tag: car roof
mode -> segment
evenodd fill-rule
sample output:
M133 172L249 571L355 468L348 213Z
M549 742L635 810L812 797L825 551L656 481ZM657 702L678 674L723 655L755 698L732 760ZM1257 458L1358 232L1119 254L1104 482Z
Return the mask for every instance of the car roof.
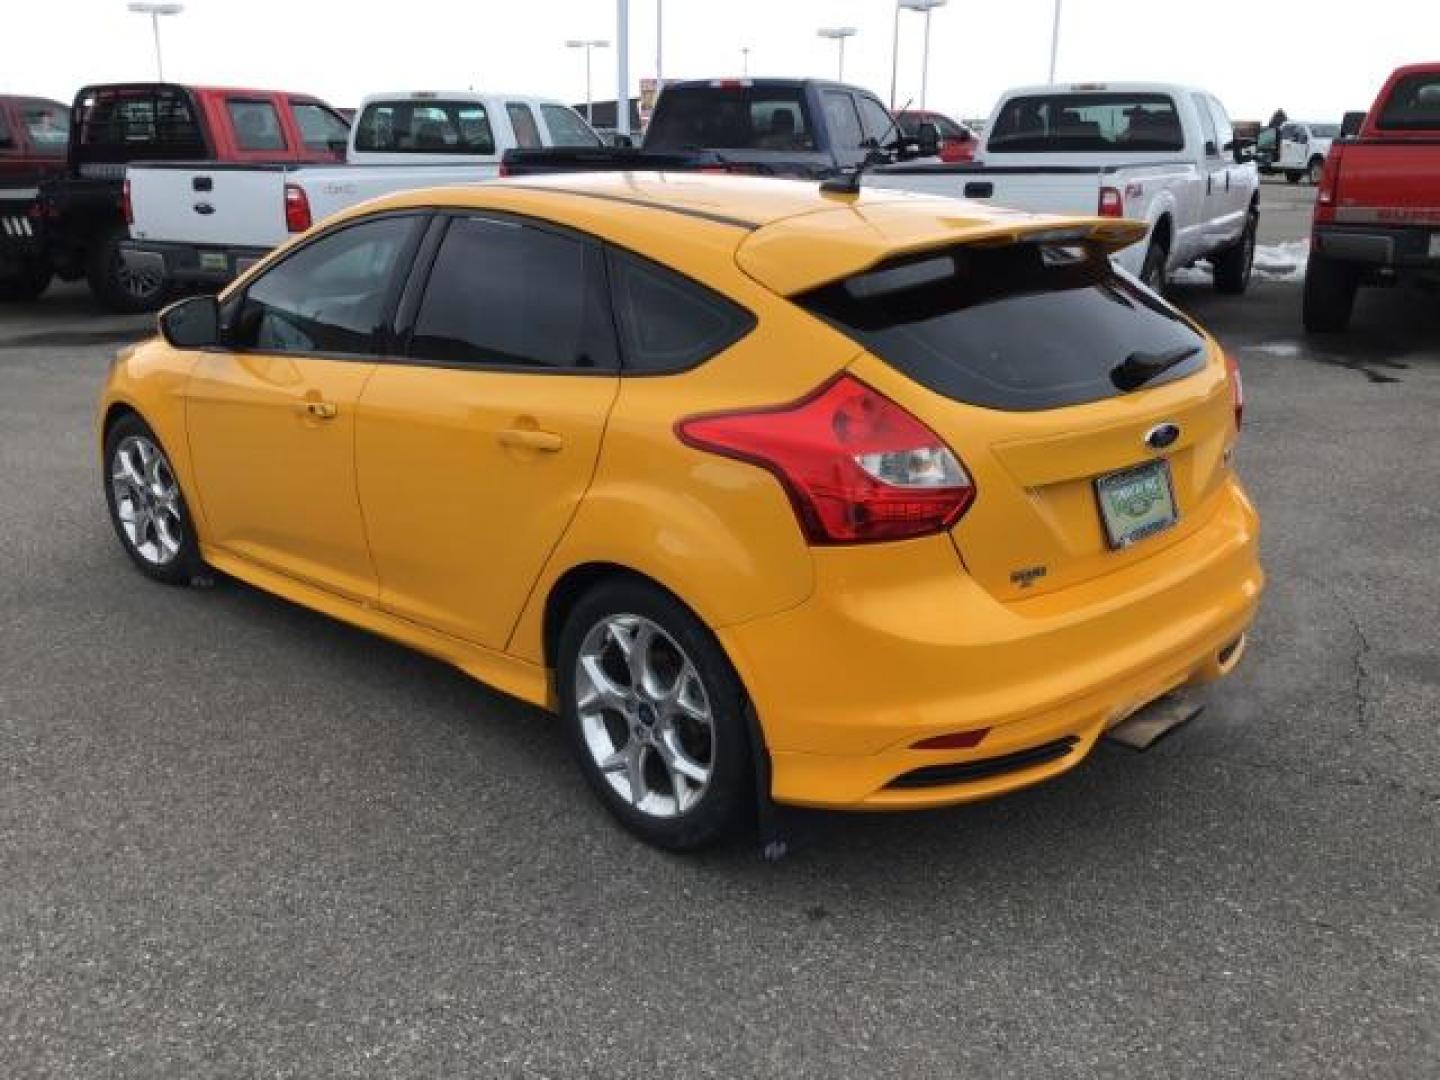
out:
M1173 94L1196 93L1209 94L1210 92L1201 87L1181 84L1140 81L1116 81L1097 80L1020 86L1005 91L1004 98L1063 93L1106 93L1110 92L1133 93L1160 93Z
M517 213L593 233L657 258L686 249L717 255L776 292L791 295L863 271L889 258L962 243L1010 243L1027 234L1047 235L1056 242L1091 241L1112 250L1141 238L1145 225L1127 220L1032 215L983 204L885 189L864 188L858 195L827 193L815 182L693 173L613 172L557 174L400 193L367 203L340 216L346 218L366 213L436 206Z

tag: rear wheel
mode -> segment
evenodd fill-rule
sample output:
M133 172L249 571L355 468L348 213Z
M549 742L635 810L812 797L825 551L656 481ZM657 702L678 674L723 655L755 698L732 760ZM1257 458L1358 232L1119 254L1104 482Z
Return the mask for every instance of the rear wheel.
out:
M192 520L170 461L152 430L136 415L130 414L116 421L106 434L104 488L112 524L128 556L145 575L167 584L186 585L204 573Z
M1316 155L1310 160L1307 172L1309 183L1313 186L1319 187L1323 175L1324 159Z
M112 311L120 313L137 313L155 310L162 305L168 294L168 284L164 274L151 271L134 271L124 262L119 245L129 237L125 225L117 223L102 231L97 237L87 256L86 269L89 288L101 305Z
M1252 276L1258 226L1258 214L1253 209L1248 216L1244 231L1239 241L1213 258L1214 284L1217 291L1223 294L1236 295L1243 294L1247 289Z
M1164 295L1168 284L1168 249L1161 238L1157 237L1151 240L1141 269L1140 278L1143 283L1158 295Z
M40 261L32 261L21 265L15 274L0 279L0 301L11 302L28 302L39 298L47 289L52 279L52 273L48 265Z
M1349 326L1359 285L1359 274L1353 265L1333 260L1318 252L1312 251L1308 259L1303 301L1303 320L1306 330L1313 333L1336 333L1345 331Z
M1291 184L1298 184L1302 178L1306 175L1305 171L1295 170L1289 170L1285 173L1287 181Z
M576 759L590 786L618 821L648 842L672 850L691 850L715 843L744 823L753 805L752 763L746 698L738 678L711 632L675 598L643 582L622 579L603 583L580 599L564 624L557 649L557 690Z

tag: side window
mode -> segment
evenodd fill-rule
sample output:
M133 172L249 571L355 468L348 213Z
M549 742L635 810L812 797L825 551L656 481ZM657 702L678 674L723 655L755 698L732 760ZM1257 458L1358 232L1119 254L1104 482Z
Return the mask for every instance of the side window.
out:
M634 255L610 249L611 282L622 347L624 369L647 374L676 372L692 368L747 335L756 323L749 312L691 280Z
M543 144L533 111L528 104L512 102L506 104L506 110L516 137L517 146L522 149L540 148Z
M1216 156L1219 152L1219 146L1214 121L1204 95L1195 94L1192 99L1201 124L1202 136L1206 144L1204 148L1205 153L1211 156Z
M614 340L603 289L599 246L576 238L506 220L482 217L454 218L442 242L420 304L408 353L416 359L459 365L493 365L550 369L614 369Z
M322 105L306 103L296 103L293 107L293 113L305 147L312 150L325 151L343 151L348 144L349 127L342 117Z
M1234 129L1226 111L1218 100L1211 96L1209 102L1217 137L1217 146L1222 152L1234 142Z
M546 104L541 106L542 115L549 130L552 145L558 147L592 147L602 145L598 136L582 118L573 110L565 106Z
M285 142L276 109L271 102L229 99L226 104L238 148L243 151L281 151L285 149Z
M847 92L835 90L825 90L822 95L823 107L832 142L835 147L850 150L859 149L864 138L862 129L852 96Z
M304 246L259 277L246 291L231 331L231 344L238 349L275 353L322 353L376 354L397 269L422 218L410 215L376 219L347 227Z
M875 99L862 95L856 95L856 102L860 115L863 133L866 140L873 140L878 145L894 138L890 114Z

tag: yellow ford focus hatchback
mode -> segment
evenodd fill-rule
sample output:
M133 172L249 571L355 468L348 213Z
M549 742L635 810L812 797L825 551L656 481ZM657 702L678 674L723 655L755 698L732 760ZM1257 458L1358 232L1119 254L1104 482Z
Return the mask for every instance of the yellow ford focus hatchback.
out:
M802 182L632 173L406 193L330 220L257 266L218 298L187 299L161 316L163 336L123 353L110 371L99 414L105 490L116 531L133 561L152 578L184 584L210 567L434 655L515 696L561 713L587 780L617 818L649 841L677 849L703 845L740 824L766 790L780 804L883 809L957 804L1048 779L1078 763L1108 727L1176 687L1221 676L1238 662L1261 588L1256 516L1230 465L1242 409L1238 375L1214 342L1170 306L1112 268L1107 253L1140 237L1141 225L1115 220L1038 218L897 193L829 194Z

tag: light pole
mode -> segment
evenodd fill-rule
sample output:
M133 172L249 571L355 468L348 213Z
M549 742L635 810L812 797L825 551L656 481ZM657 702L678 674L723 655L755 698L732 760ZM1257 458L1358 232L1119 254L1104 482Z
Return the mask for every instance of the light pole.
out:
M922 83L920 99L921 109L925 106L926 92L928 84L928 61L930 30L930 14L933 9L944 5L948 0L897 0L894 21L892 41L892 78L890 98L890 108L895 109L898 71L898 39L900 12L905 9L921 12L925 15L924 48L922 63Z
M837 41L838 45L838 64L837 81L843 82L844 76L844 54L846 38L856 35L857 31L856 27L847 26L843 27L825 27L818 29L817 33L820 37Z
M742 54L742 75L748 77L748 58L752 48L748 46L742 46L740 50Z
M659 88L663 86L663 14L664 0L656 0L656 75L657 95Z
M617 119L616 128L622 136L629 136L631 132L631 103L629 91L629 0L617 0L617 85L616 108Z
M567 48L583 48L585 52L586 90L586 118L587 124L592 122L591 51L596 48L604 48L609 46L609 41L601 39L572 39L565 42ZM620 105L617 101L617 119Z
M151 16L157 71L157 81L164 82L160 34L158 27L160 17L180 14L184 9L184 4L176 2L151 2L151 0L136 0L128 4L128 10L134 13L145 14Z
M1049 83L1054 84L1056 77L1057 62L1061 20L1062 0L1055 0L1052 33L1052 43L1049 72Z

